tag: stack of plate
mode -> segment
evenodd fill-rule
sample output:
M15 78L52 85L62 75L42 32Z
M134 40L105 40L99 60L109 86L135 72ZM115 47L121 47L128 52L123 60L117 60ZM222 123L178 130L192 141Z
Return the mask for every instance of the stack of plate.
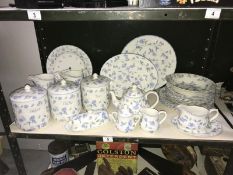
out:
M170 75L166 77L167 83L165 87L160 90L159 94L161 103L173 108L174 107L180 104L190 105L201 106L209 109L213 107L214 103L216 84L208 78L193 74L181 73L175 73L177 74Z

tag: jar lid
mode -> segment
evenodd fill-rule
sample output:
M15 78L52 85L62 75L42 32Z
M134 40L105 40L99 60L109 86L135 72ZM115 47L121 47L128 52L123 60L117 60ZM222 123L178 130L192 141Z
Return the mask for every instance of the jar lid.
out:
M13 92L12 93L10 96L11 101L18 102L26 102L31 101L38 100L44 97L47 93L46 89L45 89L38 87L32 87L28 85L25 85L25 87L18 89Z
M65 94L69 94L73 92L78 91L79 88L75 83L63 80L61 80L61 81L53 85L48 88L48 92L51 94L61 94L59 95Z
M82 86L94 87L98 87L107 86L109 85L110 79L104 76L101 76L95 73L93 75L85 77L86 78L83 78L81 82Z
M57 140L55 140L51 142L48 146L48 152L51 154L56 155L64 153L66 150L67 152L68 147L67 143L63 141Z

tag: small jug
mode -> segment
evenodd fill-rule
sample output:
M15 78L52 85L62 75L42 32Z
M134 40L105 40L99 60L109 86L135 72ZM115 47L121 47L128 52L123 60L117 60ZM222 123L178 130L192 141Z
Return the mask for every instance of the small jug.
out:
M47 89L52 85L55 83L55 79L53 74L44 74L46 73L42 74L28 76L28 80L32 82L37 86L42 88Z
M141 111L142 116L141 127L144 130L152 133L158 130L159 126L164 122L167 116L167 113L164 111L158 111L154 109L148 108L143 108Z
M189 106L183 105L179 105L176 107L179 111L179 115L177 123L180 128L184 128L192 130L197 130L202 129L208 127L209 123L217 118L219 114L218 109L212 109L208 110L205 108L197 106Z

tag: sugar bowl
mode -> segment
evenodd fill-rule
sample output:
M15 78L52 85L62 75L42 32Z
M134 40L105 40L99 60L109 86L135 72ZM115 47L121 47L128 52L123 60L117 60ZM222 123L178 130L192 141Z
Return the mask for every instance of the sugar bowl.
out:
M60 121L69 121L73 116L78 114L80 111L82 106L81 103L81 97L80 86L77 86L75 83L71 82L67 82L64 80L61 81L56 84L51 86L48 90L49 99L51 107L51 113L53 118Z
M10 98L15 116L15 122L17 126L18 127L23 130L28 131L32 131L43 127L46 126L50 117L49 105L47 96L47 92L46 89L37 87L32 87L28 85L27 85L23 88L21 88L13 92L10 96Z
M82 93L83 105L86 110L105 110L108 108L109 104L109 93L110 79L106 78L108 77L100 76L96 73L91 76L85 77L81 82L81 89Z

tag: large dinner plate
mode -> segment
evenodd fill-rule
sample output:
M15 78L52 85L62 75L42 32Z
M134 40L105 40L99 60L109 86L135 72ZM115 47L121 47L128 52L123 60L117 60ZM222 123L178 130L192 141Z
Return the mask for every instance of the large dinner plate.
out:
M158 76L157 71L154 65L147 59L139 55L131 54L120 54L111 58L107 61L104 64L101 69L101 70L100 74L107 77L111 79L112 81L110 85L111 90L113 90L118 97L121 97L123 93L124 92L131 86L134 84L146 92L147 91L155 89L158 80Z
M63 45L56 48L52 51L48 57L46 65L47 71L47 73L54 73L69 69L74 70L85 70L89 76L90 75L91 75L93 70L92 69L92 65L90 60L88 56L84 51L79 48L75 46L69 45Z
M167 83L165 77L170 74L173 74L175 71L177 62L176 59L176 55L174 50L172 46L164 39L160 37L152 35L145 35L136 38L129 42L124 48L122 52L123 53L131 53L140 55L148 59L153 63L157 70L159 79L158 78L158 83L156 86L157 89Z

